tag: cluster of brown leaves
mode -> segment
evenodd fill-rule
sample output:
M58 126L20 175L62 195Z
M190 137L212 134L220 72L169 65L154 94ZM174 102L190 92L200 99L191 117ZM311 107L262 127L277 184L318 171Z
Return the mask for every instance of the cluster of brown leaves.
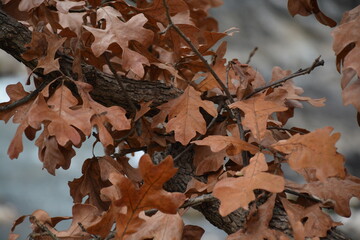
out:
M294 114L295 108L301 108L303 101L320 108L325 100L301 96L303 91L290 80L270 86L292 73L274 66L271 82L267 83L259 72L235 59L229 62L225 58L226 42L221 43L216 51L211 50L218 41L229 34L217 32L217 22L208 15L208 10L221 4L221 0L167 0L168 13L162 0L138 0L135 7L123 0L113 1L90 0L86 1L3 0L4 8L9 14L27 23L33 31L32 39L22 57L26 60L37 60L37 69L43 69L43 73L62 72L57 53L70 55L74 59L72 69L78 79L67 78L64 74L52 81L31 100L17 107L0 113L0 118L6 122L11 120L19 126L8 150L10 158L17 158L22 151L22 135L33 141L37 132L42 131L35 142L39 149L39 158L48 172L54 175L57 168L69 168L75 152L73 147L79 147L92 133L105 148L106 156L84 160L81 177L69 183L70 193L74 201L72 223L66 231L55 230L56 223L70 218L52 217L40 209L29 216L33 227L33 238L44 239L49 236L61 239L89 239L95 236L119 239L200 239L204 231L197 226L185 226L179 211L187 196L192 197L210 193L221 201L219 212L224 217L239 208L249 209L250 213L244 228L228 237L228 239L290 239L285 234L268 227L277 201L286 211L296 239L324 237L329 229L337 225L321 208L333 208L340 216L350 216L349 199L354 196L360 198L360 180L345 173L343 156L337 152L335 146L340 134L332 134L332 127L326 127L310 132L300 128L285 128L286 123ZM133 118L118 106L106 107L93 100L90 95L93 86L84 82L81 63L90 64L105 72L112 68L120 74L129 78L164 82L184 91L181 96L155 107L148 103L139 103L140 107ZM358 29L359 13L357 8L345 14L342 23L334 32L334 49L338 58L338 66L344 65L342 83L345 104L352 103L360 111L358 97L359 89ZM166 146L176 142L195 148L194 164L196 175L207 175L207 182L190 181L187 193L171 193L163 190L163 184L176 174L171 155L155 166L150 158L157 151L164 151ZM314 13L319 22L334 27L334 22L320 11L316 1L288 0L290 14L308 15ZM211 67L228 89L222 89L221 85L199 57L169 23L168 15L172 21L188 38L201 55L212 58ZM28 95L21 84L17 83L6 87L10 100L0 106L14 103ZM149 155L144 155L139 162L139 168L132 168L122 153L145 149ZM305 179L305 184L300 185L285 179L281 168L286 164ZM285 194L286 190L297 191L299 196L295 199ZM156 214L147 217L145 211L156 209ZM16 221L12 230L23 221L26 215ZM43 80L37 76L34 81L37 87ZM110 58L111 66L107 66L105 55ZM229 92L233 99L227 99L225 91ZM258 201L265 198L266 202L259 206ZM12 233L9 239L17 239L17 235ZM355 74L358 80L349 84Z

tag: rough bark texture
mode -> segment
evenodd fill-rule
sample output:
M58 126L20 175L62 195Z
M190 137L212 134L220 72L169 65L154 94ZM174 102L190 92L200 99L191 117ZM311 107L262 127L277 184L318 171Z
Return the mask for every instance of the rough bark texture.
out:
M36 61L25 61L20 55L27 49L23 46L31 41L31 32L23 25L10 17L0 10L0 48L4 50L18 60L31 69L36 67ZM91 66L84 64L83 71L86 81L94 86L94 91L91 93L94 99L107 106L118 105L123 107L129 110L127 101L118 86L116 81L113 77L98 70ZM142 100L147 101L153 100L154 104L157 105L167 101L180 95L181 91L175 88L159 82L142 81L124 78L122 80L130 97L133 102L138 103ZM225 217L221 217L218 212L219 201L213 201L211 202L206 202L194 208L201 212L209 222L228 233L232 233L243 227L246 220L247 211L240 209ZM167 190L184 192L188 182L194 175L194 170L192 165L193 155L193 151L189 151L176 161L176 165L179 169L178 173L165 186ZM287 219L285 212L281 206L277 204L274 211L274 215L270 225L275 228L291 236L291 228ZM61 67L64 73L71 75L72 60L69 56L59 55ZM185 148L179 144L172 144L166 153L175 156ZM328 236L323 239L338 240L348 239L336 230L329 232ZM52 74L43 77L48 78L54 77ZM162 159L162 154L158 154L158 160Z

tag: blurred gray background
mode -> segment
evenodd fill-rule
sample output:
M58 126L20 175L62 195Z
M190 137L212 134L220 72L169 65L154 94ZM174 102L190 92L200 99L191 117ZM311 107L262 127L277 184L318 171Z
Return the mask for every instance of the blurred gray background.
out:
M286 10L287 0L224 0L224 5L211 11L219 22L221 32L233 26L239 28L240 32L228 39L228 49L227 60L237 58L245 64L249 54L256 45L259 49L252 59L251 65L261 72L266 80L270 80L272 67L277 66L294 71L310 66L315 58L321 55L325 62L325 66L318 68L309 76L303 76L295 79L296 85L303 87L305 91L304 95L316 98L327 97L326 107L321 108L314 108L309 105L305 104L303 109L296 110L295 118L288 123L288 127L297 126L312 130L326 126L334 126L334 132L340 132L342 136L337 145L338 151L346 157L349 170L352 174L360 176L360 129L356 122L356 110L351 106L343 107L341 97L340 76L335 67L335 57L332 51L332 44L331 29L318 23L313 16L305 17L297 16L293 19ZM0 239L6 239L12 222L21 215L28 214L40 208L49 212L51 216L64 216L71 215L72 200L69 195L67 182L81 176L81 165L86 158L91 157L91 139L82 148L72 162L72 167L68 171L57 170L55 178L42 169L42 165L37 158L37 151L33 142L29 142L24 137L24 151L19 158L11 161L6 154L8 146L16 130L16 126L9 124L5 125L1 120L0 128ZM26 81L26 70L6 53L0 52L0 102L7 101L5 90L7 84ZM339 22L344 11L349 10L358 5L360 1L350 0L319 0L321 10L330 17ZM224 239L226 235L204 221L196 211L189 211L185 222L202 226L206 229L203 239L209 240ZM359 201L352 199L354 211L350 219L334 218L346 224L342 229L355 239L360 239L360 214ZM17 231L24 234L29 233L29 223L25 222ZM22 235L21 239L25 239L26 235ZM100 155L102 151L95 150Z

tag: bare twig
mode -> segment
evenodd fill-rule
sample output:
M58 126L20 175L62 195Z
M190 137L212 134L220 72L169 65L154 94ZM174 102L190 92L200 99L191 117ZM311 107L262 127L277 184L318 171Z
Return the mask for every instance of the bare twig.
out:
M258 47L256 47L250 52L247 62L246 60L246 64L249 64L252 58L255 54L258 49Z
M276 87L293 78L303 75L308 74L313 71L316 67L323 66L324 64L324 60L320 60L321 55L319 57L315 59L311 66L305 69L300 69L294 73L287 76L273 83L266 85L266 86L255 89L254 91L245 97L243 98L246 99L247 99L260 92L267 89L272 87Z
M114 68L107 54L105 53L104 55L106 62L118 83L118 84L120 87L120 88L124 94L127 100L129 105L133 111L133 113L134 117L137 110L137 109L135 105L131 100L121 79Z

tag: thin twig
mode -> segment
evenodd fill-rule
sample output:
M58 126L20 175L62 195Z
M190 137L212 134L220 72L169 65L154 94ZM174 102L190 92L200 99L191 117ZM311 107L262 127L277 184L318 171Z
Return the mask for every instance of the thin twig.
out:
M201 204L205 202L209 202L217 200L213 195L209 193L210 194L205 194L198 196L194 198L191 198L185 201L183 205L179 207L182 208L193 207Z
M256 47L250 52L247 62L246 60L246 64L249 64L252 58L255 54L258 49L258 47Z
M38 88L37 88L29 94L26 96L14 102L7 105L1 106L0 107L0 112L10 110L26 103L37 96L52 80L46 80L41 83Z
M48 227L41 223L40 222L40 221L35 218L37 217L31 216L32 219L30 220L34 221L37 226L38 227L44 232L46 232L51 238L51 239L55 240L59 240L61 239L57 238L57 236L48 229Z
M318 203L322 203L322 201L313 197L312 196L297 192L289 189L285 189L284 192L295 195L299 197L303 197L304 198Z
M83 232L89 234L92 238L92 240L101 240L101 237L98 236L93 234L88 233L88 232L85 227L81 222L78 222L78 225L82 231Z
M256 89L251 93L245 97L243 98L246 99L247 99L260 92L267 89L272 87L276 87L293 78L303 75L308 74L313 71L316 67L323 66L324 64L324 60L320 60L321 55L319 57L315 59L311 66L305 69L300 69L296 72L285 77L273 83L267 85L263 87L260 87Z
M169 22L167 29L169 28L173 28L188 45L204 64L208 70L212 75L221 88L225 93L230 103L235 103L234 99L230 93L228 89L207 61L203 56L193 44L189 38L182 32L180 28L174 24L171 18L169 10L169 7L166 1L167 0L163 0L163 4L165 8L165 10L166 16ZM243 141L245 136L243 127L241 121L240 110L238 109L234 109L234 115L236 119L236 122L238 126L240 137ZM242 155L244 159L244 165L247 165L248 161L249 160L245 157L246 153L242 150Z
M113 74L118 83L128 102L128 103L133 111L134 117L137 110L136 106L135 105L132 101L129 95L128 94L126 89L121 79L114 68L107 54L105 52L104 56L107 64L109 68Z

